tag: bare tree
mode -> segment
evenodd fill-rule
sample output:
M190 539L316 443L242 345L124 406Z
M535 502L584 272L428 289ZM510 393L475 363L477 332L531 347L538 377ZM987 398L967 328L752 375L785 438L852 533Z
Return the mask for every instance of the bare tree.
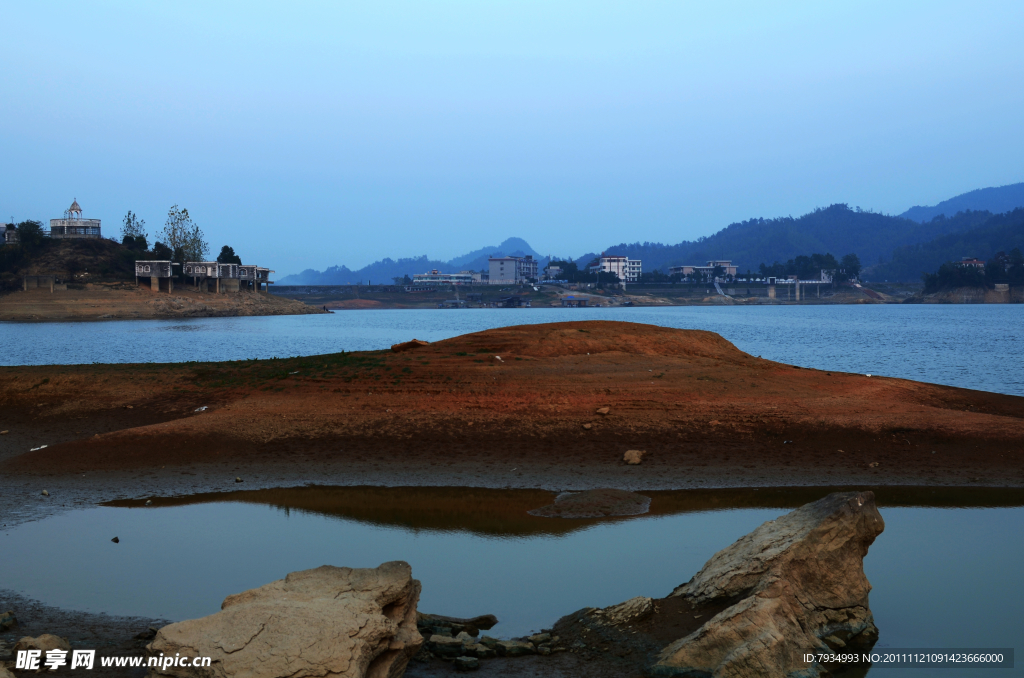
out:
M139 237L148 238L145 228L145 221L136 217L138 216L129 210L124 219L121 231L122 239L129 236L134 239Z
M161 240L174 251L180 248L184 253L186 261L203 261L209 250L209 246L201 229L192 220L186 208L179 208L175 205L170 208L164 228L160 234Z
M187 261L205 261L209 252L209 245L205 238L204 234L197 225L193 224L186 236L185 242L183 246Z

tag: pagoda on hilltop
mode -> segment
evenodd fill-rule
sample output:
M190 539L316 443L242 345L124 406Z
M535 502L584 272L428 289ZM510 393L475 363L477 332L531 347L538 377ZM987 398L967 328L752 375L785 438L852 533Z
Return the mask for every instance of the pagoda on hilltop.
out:
M97 239L101 238L101 221L97 219L86 219L82 217L82 209L75 198L72 204L65 212L63 219L50 219L50 237L59 239L76 238L92 238Z

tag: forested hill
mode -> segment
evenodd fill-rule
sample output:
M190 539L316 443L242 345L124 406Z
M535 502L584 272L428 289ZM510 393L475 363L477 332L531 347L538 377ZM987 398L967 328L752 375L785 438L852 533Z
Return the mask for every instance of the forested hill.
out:
M986 211L996 214L1010 212L1019 207L1024 207L1024 182L1000 187L993 187L974 190L941 202L934 206L914 206L899 216L921 222L930 221L940 214L950 218L960 212L971 211Z
M532 255L540 261L543 268L547 261L533 250L525 240L514 237L507 239L499 245L485 247L447 261L431 260L426 256L396 259L385 258L353 272L345 266L334 266L322 271L307 269L298 274L284 276L277 284L282 285L336 285L372 282L374 284L392 284L393 278L428 272L434 269L447 273L458 272L464 270L477 271L487 269L489 256L521 256Z
M987 260L1000 251L1009 252L1014 248L1024 249L1024 207L1004 214L992 214L988 212L967 212L958 214L950 220L938 216L935 221L957 222L967 228L955 228L953 232L941 236L930 241L896 248L889 262L871 267L862 274L870 280L919 281L924 273L933 273L944 263L959 260L964 257L974 257Z
M701 264L711 259L728 259L733 261L741 272L756 271L761 263L784 262L797 255L815 253L830 253L837 257L854 252L866 266L889 259L895 248L932 240L936 237L974 226L969 220L943 219L922 224L905 218L850 209L847 204L836 204L796 218L755 219L733 224L710 236L673 245L653 243L625 243L607 248L606 252L642 259L645 272L685 264ZM595 255L589 254L577 260L584 264Z

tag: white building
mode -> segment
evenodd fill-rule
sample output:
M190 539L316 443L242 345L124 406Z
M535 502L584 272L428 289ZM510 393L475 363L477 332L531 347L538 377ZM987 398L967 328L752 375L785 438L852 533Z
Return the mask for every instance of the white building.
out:
M458 273L441 273L435 269L427 273L413 275L413 285L437 284L468 285L474 283L474 276L473 272L465 271Z
M82 219L82 210L75 198L70 208L65 212L64 219L50 219L50 237L55 239L76 238L101 238L101 221L97 219Z
M538 276L538 262L529 255L524 257L496 257L489 258L489 284L521 284L531 280L536 280Z
M604 272L613 273L623 282L638 282L642 271L642 267L641 260L633 260L623 256L609 255L603 254L591 262L588 266L588 270L592 273Z

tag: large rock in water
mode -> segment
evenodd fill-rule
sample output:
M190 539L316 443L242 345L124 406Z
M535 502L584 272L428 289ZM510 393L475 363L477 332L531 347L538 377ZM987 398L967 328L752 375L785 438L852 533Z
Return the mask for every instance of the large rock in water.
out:
M212 657L212 665L207 668L177 667L155 670L156 674L194 678L303 678L307 677L396 678L402 675L409 660L424 642L416 627L420 582L411 578L411 568L406 562L388 562L374 569L357 569L326 566L289 574L286 578L224 599L221 612L203 618L171 624L160 629L147 649L154 655Z
M735 601L695 631L663 648L651 671L655 676L772 677L807 677L825 674L826 668L803 661L803 653L871 649L878 636L868 604L870 585L863 572L863 560L871 543L885 528L871 492L835 493L765 524L715 555L692 579L672 592L696 608Z

